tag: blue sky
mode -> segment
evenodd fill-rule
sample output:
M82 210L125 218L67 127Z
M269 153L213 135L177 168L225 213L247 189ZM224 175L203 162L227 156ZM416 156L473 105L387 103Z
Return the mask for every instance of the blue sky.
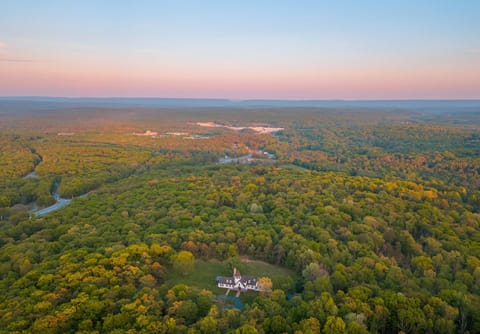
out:
M281 1L108 1L27 1L3 1L0 16L0 95L123 96L140 96L265 98L480 98L480 1Z

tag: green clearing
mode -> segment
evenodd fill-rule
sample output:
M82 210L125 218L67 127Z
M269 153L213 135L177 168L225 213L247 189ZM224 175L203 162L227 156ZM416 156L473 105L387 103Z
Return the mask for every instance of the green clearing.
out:
M169 277L165 284L170 287L179 284L184 284L197 289L206 289L211 291L215 294L221 294L224 289L218 288L215 280L217 276L228 275L227 265L219 261L212 261L196 260L195 264L195 268L193 272L187 275L184 275L180 272L173 269L169 270Z
M197 289L206 289L212 291L215 295L225 294L226 290L217 287L216 276L231 276L232 273L225 261L212 260L208 261L202 260L196 260L195 264L195 268L192 273L185 275L173 269L169 271L169 277L165 284L170 287L177 284L184 284ZM274 288L276 288L275 284L276 278L280 278L289 277L295 281L296 275L293 271L286 268L274 265L261 261L243 259L238 268L242 274L257 277L271 277L274 283Z

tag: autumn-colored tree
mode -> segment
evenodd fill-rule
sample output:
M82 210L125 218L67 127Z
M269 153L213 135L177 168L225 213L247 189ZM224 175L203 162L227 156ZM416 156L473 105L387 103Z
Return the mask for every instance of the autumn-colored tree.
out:
M173 267L184 275L187 275L193 272L195 263L195 259L192 253L188 251L180 251L174 256L173 261Z
M261 277L259 278L258 279L258 285L260 290L264 292L271 292L272 290L272 285L273 287L272 280L268 277Z

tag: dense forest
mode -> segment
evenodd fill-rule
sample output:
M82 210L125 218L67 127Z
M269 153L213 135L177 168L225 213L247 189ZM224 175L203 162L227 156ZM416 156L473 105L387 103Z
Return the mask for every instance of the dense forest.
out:
M82 109L0 114L0 333L403 333L480 333L480 114L474 111L454 116L408 110L346 110L313 108L177 109ZM217 287L216 276L230 275L234 266L247 274L271 278L271 291L241 293L238 305L221 298L226 291ZM70 204L44 215L35 214L60 198L72 199ZM234 130L228 127L277 127L283 130L269 134L250 129ZM213 122L223 126L201 127L197 122Z

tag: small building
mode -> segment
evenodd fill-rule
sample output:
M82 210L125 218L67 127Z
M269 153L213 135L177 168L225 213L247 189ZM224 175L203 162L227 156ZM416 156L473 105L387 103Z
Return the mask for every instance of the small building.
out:
M237 298L241 292L245 292L249 290L258 291L262 291L259 287L257 278L250 276L244 275L242 276L238 270L234 268L232 277L220 277L217 279L219 288L224 288L228 289L226 295L231 291L237 291Z

